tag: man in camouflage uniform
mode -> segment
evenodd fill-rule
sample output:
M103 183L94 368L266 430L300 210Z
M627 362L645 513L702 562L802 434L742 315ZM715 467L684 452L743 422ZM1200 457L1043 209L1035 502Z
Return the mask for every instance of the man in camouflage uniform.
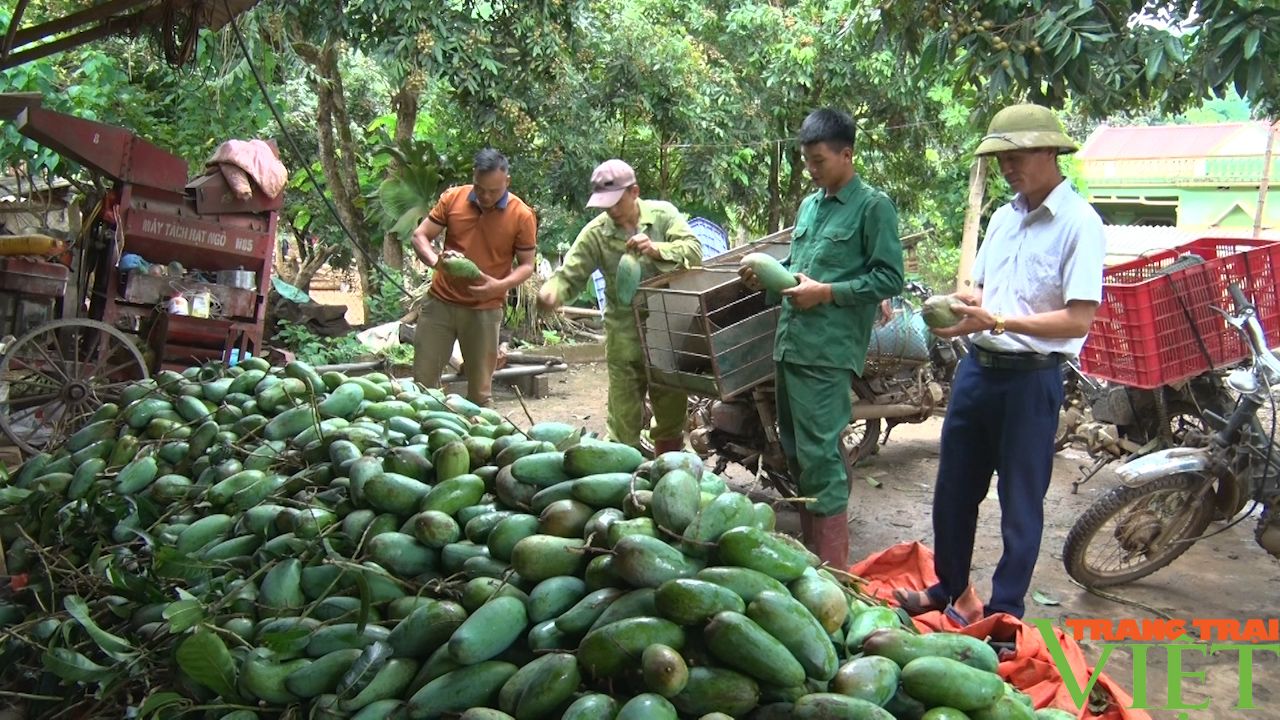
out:
M634 170L622 160L612 159L598 166L591 177L592 194L587 207L605 209L582 229L561 266L539 292L539 305L545 310L553 309L581 293L597 268L605 277L606 362L608 374L607 429L610 440L634 446L640 444L643 399L648 391L655 420L652 436L656 453L682 450L687 413L687 394L648 385L638 331L631 303L623 304L617 298L614 280L621 257L628 252L639 257L645 277L700 265L701 245L681 213L671 203L641 199Z

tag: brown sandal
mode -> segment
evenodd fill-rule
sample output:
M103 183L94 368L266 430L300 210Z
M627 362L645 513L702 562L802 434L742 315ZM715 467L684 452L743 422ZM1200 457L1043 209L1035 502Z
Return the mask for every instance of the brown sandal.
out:
M943 610L947 607L947 603L938 603L925 591L920 591L904 589L896 589L893 593L894 601L912 617L930 612Z

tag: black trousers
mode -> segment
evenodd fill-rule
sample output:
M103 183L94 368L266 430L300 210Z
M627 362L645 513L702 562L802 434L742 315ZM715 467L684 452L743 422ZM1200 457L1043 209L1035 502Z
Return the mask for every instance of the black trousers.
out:
M968 589L979 507L988 492L993 472L997 472L1003 552L993 576L993 592L985 610L987 615L1003 612L1021 618L1025 610L1024 601L1038 557L1043 529L1043 503L1051 478L1057 425L1063 398L1061 366L1032 370L1009 370L981 367L971 354L958 367L942 432L940 464L935 489L933 509L935 569L941 582L928 590L931 597L937 603L953 602Z

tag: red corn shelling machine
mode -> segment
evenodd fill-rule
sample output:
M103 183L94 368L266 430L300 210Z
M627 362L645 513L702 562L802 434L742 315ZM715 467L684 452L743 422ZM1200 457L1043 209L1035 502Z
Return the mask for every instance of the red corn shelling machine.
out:
M42 108L38 95L0 95L0 118L12 121L21 134L110 180L110 191L85 218L74 244L55 261L0 257L0 334L20 335L7 343L0 359L0 429L24 452L31 453L59 440L118 392L126 382L163 370L181 370L213 360L230 361L260 352L276 234L277 212L283 205L283 193L271 198L254 182L251 197L238 196L218 169L189 178L189 163L124 129ZM55 320L31 327L18 307L41 308ZM185 315L169 312L190 303ZM193 312L198 303L209 312Z

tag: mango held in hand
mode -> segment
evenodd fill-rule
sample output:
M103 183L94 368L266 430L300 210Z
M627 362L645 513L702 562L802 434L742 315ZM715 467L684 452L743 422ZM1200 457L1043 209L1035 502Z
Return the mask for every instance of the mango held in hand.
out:
M798 282L794 275L786 270L777 260L765 253L749 253L741 259L740 266L749 267L766 290L774 293L797 286Z
M473 280L479 279L481 274L477 265L466 257L455 255L441 258L439 266L444 272L452 276L464 279Z
M619 262L615 279L615 292L619 301L624 304L630 304L639 286L642 274L642 270L639 259L630 253L624 253Z
M952 308L966 305L965 301L950 295L933 295L926 300L923 305L922 314L926 324L931 328L938 329L948 328L960 322L963 316L954 312Z

